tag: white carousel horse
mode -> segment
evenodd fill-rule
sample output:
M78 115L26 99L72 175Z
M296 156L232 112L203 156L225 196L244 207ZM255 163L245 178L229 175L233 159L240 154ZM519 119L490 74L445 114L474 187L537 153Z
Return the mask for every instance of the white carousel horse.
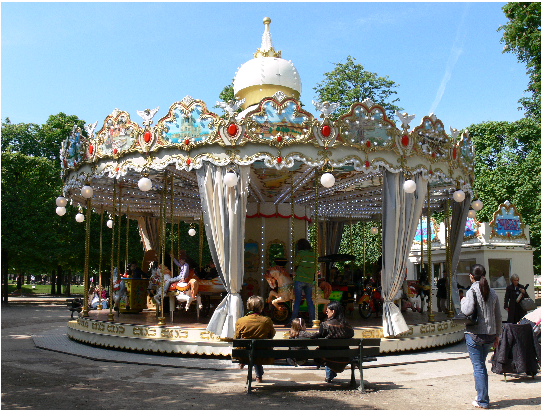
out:
M272 289L278 287L278 291L272 290L270 291L267 301L280 310L280 303L291 301L294 301L295 296L294 293L294 282L288 272L282 267L276 266L268 269L264 277ZM324 291L319 286L318 291L318 297L316 305L322 304L326 305L331 301L323 297L325 296ZM321 285L322 287L324 282L323 281Z
M121 308L119 306L121 298L127 299L127 293L125 283L123 279L118 279L116 276L117 272L117 268L115 268L113 272L113 275L115 279L113 283L113 308L117 308L117 310Z

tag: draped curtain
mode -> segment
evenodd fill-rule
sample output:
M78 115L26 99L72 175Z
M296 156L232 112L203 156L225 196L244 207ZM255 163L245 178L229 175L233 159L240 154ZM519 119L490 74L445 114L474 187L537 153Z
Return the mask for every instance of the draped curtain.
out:
M243 305L240 292L242 286L244 271L244 248L245 224L250 166L239 166L238 184L230 188L224 184L224 177L227 171L225 166L217 166L204 162L202 167L197 170L197 176L206 234L211 254L220 278L225 286L227 294L217 307L212 316L206 329L222 338L233 338L236 320L243 314Z
M323 256L331 254L337 254L339 250L342 238L343 231L344 227L344 222L328 221L323 222L319 222L319 235L321 239L326 232L326 237L324 242L320 242L320 247L319 256ZM329 274L331 263L321 264L326 266L326 275L330 275ZM324 224L326 229L324 233L324 231Z
M456 272L459 261L461 251L461 247L463 242L466 222L471 201L471 195L469 192L465 192L465 199L461 202L452 202L452 215L450 236L451 264L450 270L451 282L451 292L453 304L457 312L460 308L460 303Z
M382 274L382 294L384 301L383 331L384 337L395 336L409 329L398 307L392 301L397 294L403 283L407 261L418 222L422 212L422 208L427 192L428 181L422 177L421 173L415 175L416 191L412 193L407 193L402 189L405 180L403 172L395 173L385 170L384 174L382 194L383 209L382 216L382 251L383 255Z
M144 247L146 252L150 250L158 250L158 225L159 219L155 217L146 216L142 216L137 218L139 228L140 236L143 242Z

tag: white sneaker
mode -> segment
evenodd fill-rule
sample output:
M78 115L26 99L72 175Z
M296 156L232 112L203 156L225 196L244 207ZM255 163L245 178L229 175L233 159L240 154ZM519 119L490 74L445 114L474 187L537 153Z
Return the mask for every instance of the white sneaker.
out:
M478 402L477 400L473 400L472 403L473 406L477 408L487 409L488 407L481 406Z

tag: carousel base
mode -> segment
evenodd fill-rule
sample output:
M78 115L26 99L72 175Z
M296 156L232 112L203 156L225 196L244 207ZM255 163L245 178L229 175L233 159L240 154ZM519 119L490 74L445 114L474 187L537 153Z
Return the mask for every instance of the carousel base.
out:
M191 355L218 356L227 357L231 355L231 343L206 330L208 318L198 320L194 311L184 312L175 312L174 322L169 321L164 325L159 325L156 311L147 311L137 314L114 314L114 322L108 321L109 310L91 310L88 317L80 317L67 323L67 336L75 341L96 346L131 351L139 351ZM440 347L461 341L464 335L464 326L456 324L443 313L434 313L434 322L427 322L428 315L410 311L402 313L410 329L399 337L391 338L383 338L382 318L373 316L368 319L362 319L356 312L347 316L347 320L354 328L356 338L381 338L380 353L388 353ZM288 329L280 326L275 326L277 332L274 339L288 338Z

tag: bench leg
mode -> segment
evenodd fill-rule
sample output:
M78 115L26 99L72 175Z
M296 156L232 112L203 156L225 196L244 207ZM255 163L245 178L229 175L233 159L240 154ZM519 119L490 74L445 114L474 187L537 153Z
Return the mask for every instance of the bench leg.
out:
M358 365L360 374L360 382L359 391L364 394L366 393L364 386L363 374L363 370L362 363L361 360Z
M251 393L252 371L252 366L249 361L247 377L247 394L249 394Z

